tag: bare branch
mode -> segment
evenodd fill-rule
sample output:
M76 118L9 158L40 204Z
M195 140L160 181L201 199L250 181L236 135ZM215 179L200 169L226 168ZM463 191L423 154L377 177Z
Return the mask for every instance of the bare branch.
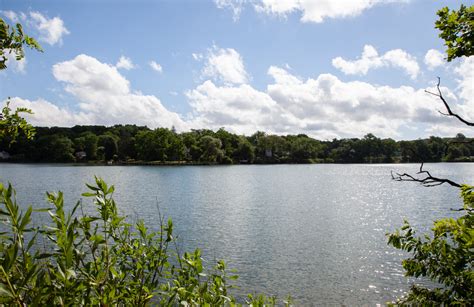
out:
M444 105L447 111L447 113L443 113L439 111L437 111L446 116L451 116L456 118L463 123L469 126L474 126L474 122L471 122L466 120L457 114L452 112L452 111L449 105L443 96L440 87L440 77L438 77L438 81L437 86L438 93L434 93L427 90L424 91L427 93L433 95L440 98Z
M460 211L474 212L474 208L457 208L459 209L450 208L451 211L461 212Z
M405 181L418 182L422 185L426 187L432 187L441 185L445 183L455 187L461 188L461 185L451 180L432 176L429 171L423 170L424 163L421 163L418 175L424 175L424 177L416 177L407 173L402 174L398 173L391 172L392 179L396 181Z

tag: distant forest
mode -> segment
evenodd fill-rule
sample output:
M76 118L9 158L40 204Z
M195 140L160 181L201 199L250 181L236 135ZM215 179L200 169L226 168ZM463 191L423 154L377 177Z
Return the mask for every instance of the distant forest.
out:
M229 132L222 128L215 132L211 130L193 130L189 132L177 133L174 129L158 128L153 130L146 127L131 125L116 125L111 127L99 126L76 126L71 128L51 127L36 127L36 135L32 141L22 137L8 146L10 140L4 140L0 145L0 160L14 162L55 162L124 163L205 164L240 164L253 163L257 164L276 163L382 163L407 162L474 161L474 139L458 134L452 138L433 137L409 141L396 141L392 139L382 139L368 133L363 138L335 139L328 141L320 141L303 134L280 136L257 132L250 136L237 135Z

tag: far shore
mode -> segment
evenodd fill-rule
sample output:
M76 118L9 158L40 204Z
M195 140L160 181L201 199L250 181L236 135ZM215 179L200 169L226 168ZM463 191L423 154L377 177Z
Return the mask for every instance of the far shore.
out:
M316 165L314 164L349 165L353 164L360 165L408 164L419 164L423 162L403 162L399 161L389 162L370 162L358 163L324 162L305 162L295 163L285 162L277 163L279 162L267 163L238 163L228 164L213 162L182 161L111 161L107 162L101 161L73 162L45 162L23 161L5 161L0 160L0 164L18 164L51 165L86 166L220 166L253 165ZM474 161L441 161L437 162L427 162L424 164L455 163L470 163Z

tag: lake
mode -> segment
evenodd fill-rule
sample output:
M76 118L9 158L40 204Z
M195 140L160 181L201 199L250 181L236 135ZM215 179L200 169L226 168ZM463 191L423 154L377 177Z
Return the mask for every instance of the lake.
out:
M404 277L400 262L405 255L387 245L385 234L401 226L405 217L420 230L430 229L433 219L460 214L449 209L462 207L458 189L448 186L427 188L411 182L396 182L391 179L390 170L415 174L420 166L416 164L365 165L248 165L226 166L83 166L40 164L0 164L0 181L14 184L19 202L40 207L45 205L45 191L64 191L67 206L72 207L86 189L84 183L93 181L93 176L98 175L116 187L115 198L121 211L133 219L140 217L151 227L158 228L158 211L173 219L181 247L188 250L197 247L202 249L205 260L211 265L215 259L224 259L230 268L237 269L240 276L237 284L242 288L235 293L240 297L247 292L260 292L281 297L291 294L297 305L311 305L344 304L353 305L383 303L393 300L409 288L410 282ZM474 164L437 163L424 165L434 175L468 183L474 182Z

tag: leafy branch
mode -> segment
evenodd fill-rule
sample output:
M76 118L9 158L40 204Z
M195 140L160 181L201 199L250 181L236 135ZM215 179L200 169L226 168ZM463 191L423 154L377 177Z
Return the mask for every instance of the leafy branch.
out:
M41 47L37 41L33 38L25 34L23 30L22 25L18 23L14 27L10 26L0 17L0 70L6 69L7 67L6 63L8 60L7 54L13 54L18 61L24 58L24 51L23 46L25 45L40 52L43 51Z

